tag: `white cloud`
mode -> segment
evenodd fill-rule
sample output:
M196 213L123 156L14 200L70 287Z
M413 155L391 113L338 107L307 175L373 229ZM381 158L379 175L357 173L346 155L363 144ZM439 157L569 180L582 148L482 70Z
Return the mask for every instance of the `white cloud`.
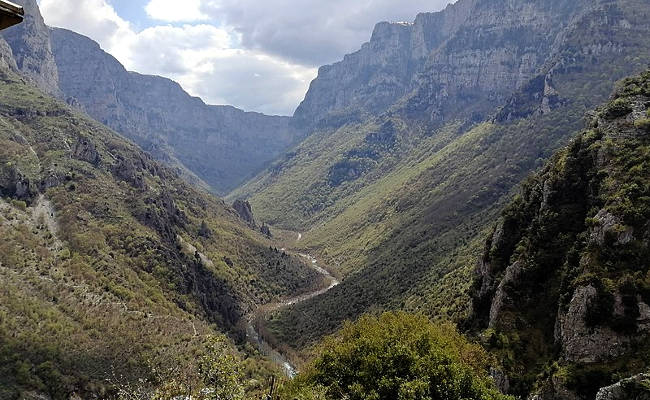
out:
M150 0L148 4L145 7L145 11L152 19L169 22L181 22L202 21L208 19L207 15L203 14L200 9L201 7L201 0L185 0L181 2L174 0Z
M437 11L455 0L272 0L202 0L203 4L202 10L213 18L223 21L241 33L244 46L280 56L298 63L315 66L331 63L340 59L343 55L359 49L362 43L369 40L374 25L381 21L413 21L418 12Z
M439 10L452 0L182 0L147 0L145 9L152 22L163 21L159 25L137 32L132 24L120 17L106 0L41 0L41 10L48 24L67 28L91 37L129 69L146 74L155 74L175 79L191 94L202 96L206 102L233 105L244 109L269 113L290 114L304 97L310 81L316 76L316 66L340 60L344 54L357 50L363 42L369 39L375 23L384 20L412 20L418 12ZM178 25L161 25L174 22Z
M237 48L241 40L239 34L231 29L206 24L174 26L168 25L155 26L136 33L131 24L118 16L113 8L104 0L85 0L80 4L78 0L41 0L41 11L49 25L67 28L90 37L100 43L103 49L115 56L128 69L142 73L164 76L179 82L190 94L202 97L209 104L228 104L245 109L272 114L290 115L304 96L310 82L316 75L316 69L286 62L277 56L271 56L260 51Z
M256 51L232 48L234 34L210 25L185 26L181 27L161 26L147 29L140 33L132 48L132 59L134 70L169 77L179 82L186 90L212 104L228 104L248 110L253 110L271 114L291 114L298 103L304 96L310 82L315 77L317 70L288 63L276 57L272 57Z
M128 64L130 42L134 39L135 34L132 29L130 23L119 17L113 8L103 0L41 0L40 8L47 24L51 26L64 27L92 38L122 62Z

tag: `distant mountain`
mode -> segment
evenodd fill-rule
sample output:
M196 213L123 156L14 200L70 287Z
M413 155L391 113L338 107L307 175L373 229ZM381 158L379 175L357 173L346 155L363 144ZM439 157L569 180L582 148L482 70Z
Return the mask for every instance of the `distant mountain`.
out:
M523 180L582 128L583 115L607 99L616 81L644 70L650 62L649 2L636 0L594 1L547 0L541 1L486 1L461 0L440 13L419 15L414 24L379 24L369 45L335 65L323 68L296 114L296 122L316 121L311 135L268 169L231 195L249 199L259 218L276 226L304 232L300 245L344 276L343 283L328 293L273 316L272 326L284 342L303 347L338 327L345 320L371 310L390 308L422 311L437 318L462 319L469 307L468 289L473 263L482 251L483 236ZM413 73L404 73L404 65L413 65ZM432 47L425 56L418 50Z
M161 160L185 167L205 182L216 192L224 194L254 175L288 148L296 139L296 133L288 127L289 118L268 116L258 113L244 112L231 106L209 106L199 99L188 95L178 84L168 79L129 72L111 56L100 49L96 43L81 35L63 29L53 29L51 33L53 53L58 66L60 87L68 100L75 101L94 118L130 138Z
M519 193L505 210L489 236L475 276L470 327L482 333L485 344L501 358L505 373L504 388L515 394L526 395L534 389L540 400L560 399L594 399L599 388L613 384L620 379L646 372L650 364L650 168L650 70L643 75L625 80L611 101L590 116L585 130L538 173L527 179ZM638 393L647 377L627 381L599 399L621 399L648 398L647 385L643 397Z
M44 24L35 0L21 0L26 12L26 22L2 33L12 49L20 70L46 92L60 97L86 112L92 117L134 141L156 158L173 167L191 181L220 194L225 194L256 174L294 143L299 135L296 130L289 128L289 117L270 116L244 111L228 106L207 106L201 99L190 96L176 83L168 79L129 72L113 57L101 50L98 44L86 37L63 29L50 29Z

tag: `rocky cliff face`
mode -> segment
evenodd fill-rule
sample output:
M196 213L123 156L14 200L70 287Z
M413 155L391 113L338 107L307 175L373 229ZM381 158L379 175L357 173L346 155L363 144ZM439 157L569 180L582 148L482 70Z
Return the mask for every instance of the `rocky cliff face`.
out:
M311 128L326 125L340 125L354 120L367 113L374 115L384 112L402 98L405 103L395 106L411 116L428 120L444 120L452 117L461 109L479 115L487 113L491 105L501 103L539 73L542 67L552 64L563 43L567 28L590 10L600 7L606 2L550 0L536 2L500 0L461 0L440 12L419 14L413 23L381 23L376 26L369 43L364 44L358 52L346 56L341 62L321 68L306 97L295 113L295 124Z
M40 13L36 0L18 0L14 1L25 8L25 18L23 22L0 33L12 50L15 61L20 72L47 93L55 96L59 94L57 66L53 57L50 42L49 32Z
M257 225L252 212L252 207L248 201L241 200L237 200L232 204L233 209L237 212L240 218L247 224L254 229L256 229Z
M489 328L485 334L487 343L501 355L516 394L526 394L536 379L536 399L593 399L599 387L612 384L621 376L629 376L647 369L647 351L650 346L650 303L648 273L650 269L650 184L648 177L650 138L650 71L641 77L627 80L609 104L590 116L589 127L566 150L559 153L543 171L526 182L521 193L507 209L488 240L483 258L479 264L473 292L474 297L472 322L479 328ZM608 396L612 389L599 398L621 398Z
M376 25L370 41L364 44L359 51L346 56L342 61L335 64L321 67L317 78L313 81L305 98L296 111L294 122L299 125L313 127L325 123L340 124L352 115L363 113L378 113L384 111L397 100L413 89L413 78L421 70L430 54L452 35L469 16L475 0L468 0L448 7L445 11L438 13L427 13L418 15L414 23L396 23L382 22ZM329 115L330 121L322 121Z
M168 79L129 72L114 58L100 49L97 43L81 35L62 29L53 29L51 34L53 51L57 64L61 89L68 100L79 104L92 117L130 138L160 159L180 168L185 168L207 183L217 192L225 193L256 173L295 141L295 132L288 128L288 117L277 117L245 112L230 106L209 106L199 99L189 95L176 83Z

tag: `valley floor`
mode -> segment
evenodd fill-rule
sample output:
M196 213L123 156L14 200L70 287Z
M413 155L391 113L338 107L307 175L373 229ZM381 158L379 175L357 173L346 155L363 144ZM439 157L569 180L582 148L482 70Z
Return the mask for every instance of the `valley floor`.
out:
M281 368L287 377L292 378L296 376L298 372L297 364L302 362L299 356L287 346L280 343L265 327L265 320L272 312L304 302L324 294L340 284L340 281L324 268L318 265L318 261L314 256L281 248L281 252L302 258L307 266L320 274L323 279L319 289L282 300L261 306L245 318L247 339L255 345L261 353ZM281 236L285 238L295 236L295 245L302 239L302 233L286 232ZM283 242L288 241L284 238Z

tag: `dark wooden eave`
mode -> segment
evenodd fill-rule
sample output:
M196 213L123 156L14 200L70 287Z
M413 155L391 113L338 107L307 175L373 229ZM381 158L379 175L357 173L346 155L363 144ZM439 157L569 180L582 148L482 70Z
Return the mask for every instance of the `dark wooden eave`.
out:
M24 9L20 6L5 0L0 0L0 30L5 29L11 26L18 24L22 22L24 18Z

